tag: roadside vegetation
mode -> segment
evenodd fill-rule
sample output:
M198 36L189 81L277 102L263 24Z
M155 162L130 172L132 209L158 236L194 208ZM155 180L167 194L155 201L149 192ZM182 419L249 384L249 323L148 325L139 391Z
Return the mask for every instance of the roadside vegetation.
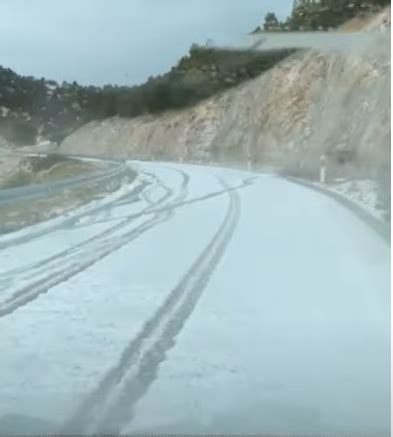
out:
M265 51L215 49L203 46L193 45L190 50L171 71L163 75L149 78L144 84L130 87L126 86L107 85L103 87L81 86L76 82L59 84L54 81L21 76L9 69L0 67L0 135L7 142L19 145L32 145L44 138L59 144L63 139L84 124L90 121L114 116L131 117L159 112L169 109L187 107L226 89L233 87L266 71L293 53L292 49Z
M269 12L265 15L263 24L257 27L252 33L255 34L262 32L299 31L310 31L334 29L355 17L364 17L370 14L374 14L392 2L389 0L322 0L318 1L304 0L294 0L292 12L288 18L282 21L279 20L274 12Z
M89 163L81 162L69 159L61 155L55 155L46 157L27 157L23 158L19 166L18 170L12 173L0 182L0 189L14 188L33 184L49 182L86 174L97 171L97 164L93 165Z

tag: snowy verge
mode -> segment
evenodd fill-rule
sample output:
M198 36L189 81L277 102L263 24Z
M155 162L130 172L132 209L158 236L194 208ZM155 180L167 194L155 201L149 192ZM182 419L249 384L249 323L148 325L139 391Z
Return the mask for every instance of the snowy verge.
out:
M363 180L354 180L350 181L346 180L336 180L326 186L319 184L321 187L335 192L354 202L360 207L365 209L370 214L383 223L385 223L384 216L384 210L379 208L378 195L378 184L374 181L365 179Z
M98 209L115 202L133 191L145 183L145 182L151 178L143 174L138 174L136 178L131 183L122 185L118 190L114 192L94 200L76 209L57 217L35 225L29 226L20 230L0 236L0 244L5 244L36 233L49 232L53 228L63 224L66 221L72 219L77 219L84 215L93 213Z
M376 208L377 200L376 202L377 195L372 181L365 180L363 181L348 181L336 183L331 186L319 183L307 181L303 179L286 176L285 178L290 181L318 191L332 198L348 208L356 215L365 222L386 241L390 244L391 239L390 232L390 225L383 221L381 211ZM358 184L355 190L354 184Z

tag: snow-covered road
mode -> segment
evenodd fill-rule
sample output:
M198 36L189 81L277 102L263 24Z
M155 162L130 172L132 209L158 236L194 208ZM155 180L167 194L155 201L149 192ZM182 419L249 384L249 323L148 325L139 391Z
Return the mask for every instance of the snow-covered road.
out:
M0 239L0 432L31 433L75 432L148 433L298 432L302 433L387 432L390 424L390 247L361 220L330 198L270 175L188 165L137 163L141 176L118 196L113 196L70 215Z

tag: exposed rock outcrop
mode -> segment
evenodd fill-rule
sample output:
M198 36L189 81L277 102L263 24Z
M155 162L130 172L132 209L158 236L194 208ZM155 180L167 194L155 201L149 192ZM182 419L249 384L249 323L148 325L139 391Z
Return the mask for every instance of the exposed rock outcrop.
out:
M139 117L132 119L113 118L90 123L74 133L63 142L62 149L68 152L126 156L136 158L147 158L218 161L223 163L246 162L250 157L255 164L272 163L315 173L321 155L332 155L331 161L342 164L342 156L347 154L356 165L351 166L357 171L376 172L385 165L390 155L390 36L383 34L370 34L369 40L362 39L356 52L330 48L326 50L304 50L293 55L262 75L222 94L204 101L193 107L179 111L168 111L161 115Z

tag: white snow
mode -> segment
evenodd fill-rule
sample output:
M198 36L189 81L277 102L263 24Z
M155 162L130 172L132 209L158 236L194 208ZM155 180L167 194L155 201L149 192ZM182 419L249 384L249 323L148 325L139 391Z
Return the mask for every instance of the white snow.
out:
M48 91L49 90L53 92L54 91L58 88L58 84L54 84L46 83L46 87Z
M107 205L110 205L133 191L147 177L143 175L138 175L136 179L130 184L125 184L118 190L101 198L92 201L85 205L67 213L65 215L51 219L41 223L24 228L15 232L9 233L4 235L0 235L0 245L3 243L10 243L21 238L26 237L37 232L50 232L52 229L57 227L70 219L76 219L81 218L89 214L93 214L97 209Z
M9 112L10 112L10 109L6 107L2 106L0 108L1 112L1 116L3 117L7 117Z
M380 221L384 221L384 211L377 206L379 206L378 197L378 186L376 181L364 179L366 180L353 180L349 181L345 180L333 182L326 185L322 185L322 187L337 193L348 199L365 210Z
M189 321L178 337L149 392L136 407L134 419L123 433L174 432L214 433L233 432L246 433L271 432L277 433L302 432L320 433L345 429L349 432L386 427L389 422L389 322L389 274L390 270L389 249L343 207L316 193L276 180L266 180L242 193L243 217L230 248Z
M49 414L64 420L76 406L75 399L82 399L97 383L100 379L119 359L122 351L127 344L140 330L147 319L163 301L167 294L177 283L183 273L193 261L194 256L202 250L218 227L225 213L227 199L222 198L208 201L203 204L181 209L171 221L160 225L143 236L70 280L53 288L50 292L10 316L0 320L0 332L9 334L2 341L3 356L0 367L3 380L3 388L0 400L0 411L4 414L17 411L21 414L43 417ZM14 365L21 362L25 363L22 375L15 375ZM44 378L40 374L44 365L46 369ZM194 220L204 225L195 228ZM37 356L33 362L28 358L33 355ZM23 391L27 383L30 392ZM157 250L151 249L158 243ZM19 345L15 354L15 344ZM23 392L23 405L20 400Z
M241 218L229 246L197 305L159 367L156 378L144 397L130 411L130 422L122 432L268 432L328 433L386 430L390 422L390 288L390 248L361 221L344 207L318 193L271 176L199 166L138 163L140 170L153 173L173 192L164 205L169 205L181 192L185 172L190 178L186 202L223 190L220 179L235 188L253 176L253 184L238 191L241 203ZM206 200L177 206L171 218L13 313L0 319L1 358L0 365L0 427L2 416L15 413L56 422L59 427L78 407L109 371L117 365L124 350L160 306L205 248L222 223L228 208L228 195L222 194ZM48 254L80 242L85 229L90 236L106 227L92 211L85 228L53 231L49 235L18 247L7 249L7 258L17 267L17 257L25 256L31 263L36 249ZM135 205L124 205L113 211L108 203L110 214L117 219L133 212ZM144 202L157 201L162 194L154 190L145 196ZM116 397L118 387L114 386L109 395Z

